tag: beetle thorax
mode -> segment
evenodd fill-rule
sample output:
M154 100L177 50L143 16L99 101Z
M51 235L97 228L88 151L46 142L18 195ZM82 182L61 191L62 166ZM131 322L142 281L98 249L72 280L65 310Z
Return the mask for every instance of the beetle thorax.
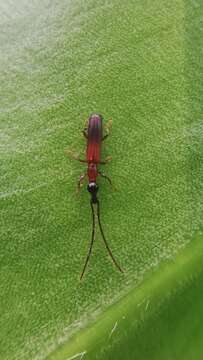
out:
M97 174L98 176L97 165L94 163L89 163L88 168L88 174L89 182L95 182L96 180Z

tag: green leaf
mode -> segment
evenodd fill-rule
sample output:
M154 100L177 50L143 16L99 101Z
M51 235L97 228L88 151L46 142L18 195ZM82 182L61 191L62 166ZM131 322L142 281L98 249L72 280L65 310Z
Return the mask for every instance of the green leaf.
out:
M95 323L84 330L78 333L66 344L60 347L52 354L46 360L71 359L77 358L100 359L123 359L124 355L126 359L144 359L147 357L151 359L179 359L182 357L185 359L197 359L202 357L203 353L202 342L203 338L202 333L202 322L203 318L202 303L202 296L203 292L202 279L203 274L202 270L203 250L202 237L196 237L190 245L177 257L172 261L160 266L158 270L148 275L139 287L131 291L121 300L111 306L108 310L98 317Z
M194 338L186 343L185 359L192 359L192 353L201 355L201 328L197 313L201 307L201 285L202 273L198 266L198 276L194 276L200 258L198 241L201 237L203 205L202 81L201 0L191 1L133 1L63 0L59 2L21 0L17 2L1 0L0 5L1 18L0 31L0 79L1 89L0 112L1 136L1 163L0 304L0 357L4 360L43 359L57 349L57 359L63 359L63 351L70 351L70 356L87 350L81 346L80 341L88 344L88 351L83 357L88 359L88 352L100 357L104 350L107 358L118 358L127 347L140 358L148 358L147 344L151 344L150 358L172 358L169 344L173 342L174 352L180 359L185 317L181 313L181 293L185 294L184 311L191 310L187 322L188 333L192 333L194 319L197 324ZM110 246L116 258L125 270L124 276L114 269L97 230L93 252L84 281L79 281L91 234L91 213L88 193L83 189L79 198L75 194L76 182L86 167L70 160L64 152L69 148L84 156L85 142L81 134L85 121L91 112L101 112L106 120L111 117L113 121L111 135L104 143L102 157L112 155L113 161L105 167L105 171L111 178L117 189L113 192L104 181L99 179L102 224ZM143 310L133 313L137 295L154 302L143 304L148 309L139 332L133 321L131 337L131 321L142 318ZM116 325L118 308L134 294L129 305L126 322ZM104 333L109 335L115 325L111 341L121 325L117 345L104 346L99 335ZM178 259L187 259L184 271L177 271ZM171 321L180 325L175 336L170 326ZM193 249L191 262L186 247L187 243ZM161 293L164 293L163 307L159 308ZM172 279L167 276L169 258ZM174 273L178 277L180 284L174 281ZM172 283L175 295L170 297ZM127 339L121 326L126 326ZM106 313L111 317L106 323ZM154 281L161 276L162 282ZM160 342L152 347L157 338ZM98 338L101 345L94 343ZM95 336L94 329L100 329ZM154 333L154 323L158 329ZM195 298L194 303L188 301Z

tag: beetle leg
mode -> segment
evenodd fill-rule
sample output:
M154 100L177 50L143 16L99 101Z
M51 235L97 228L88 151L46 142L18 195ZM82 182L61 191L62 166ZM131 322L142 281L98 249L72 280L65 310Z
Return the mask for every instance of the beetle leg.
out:
M115 185L113 184L111 180L105 173L98 171L98 174L102 177L106 179L108 181L112 188L112 190L116 191L117 189Z
M102 141L104 141L109 135L109 133L108 133L102 137Z
M87 128L84 128L82 131L83 134L86 139L88 139Z
M105 160L104 161L100 161L99 164L105 164L109 163L112 159L112 157L111 156L107 156Z
M82 184L87 175L86 173L84 174L82 174L79 179L77 185L77 192L78 194L82 186Z
M74 153L72 153L74 152L70 150L66 150L65 152L70 158L78 161L84 163L88 162L87 161L79 158L79 156Z
M82 131L83 134L86 139L88 138L88 132L87 134L88 128L88 124L89 120L88 119L85 121L84 128Z
M102 141L104 140L109 136L111 127L112 127L112 119L110 118L106 124L105 123L104 127L106 131L106 134L103 136Z
M106 179L113 188L113 185L111 179L105 174L99 171L98 170L98 174L102 177Z

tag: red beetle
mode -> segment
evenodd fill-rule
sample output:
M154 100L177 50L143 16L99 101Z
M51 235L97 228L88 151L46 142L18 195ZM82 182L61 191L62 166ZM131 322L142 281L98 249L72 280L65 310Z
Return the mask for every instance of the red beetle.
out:
M108 180L111 185L113 185L109 177L98 170L98 165L107 163L112 157L108 157L103 161L101 161L101 149L102 141L108 137L108 133L109 131L107 126L107 133L103 136L103 117L99 114L94 113L90 115L88 122L88 126L82 131L87 141L86 156L86 160L81 159L70 152L69 151L69 155L75 159L83 163L87 163L88 165L86 173L80 176L78 183L78 191L81 186L84 179L88 176L88 184L87 189L91 195L90 203L92 212L92 234L91 241L85 263L83 269L81 273L80 279L82 279L86 269L92 250L94 240L95 236L95 219L94 204L96 207L96 213L100 230L104 243L109 254L113 262L119 271L123 272L122 268L119 265L115 259L109 247L104 234L101 223L100 218L100 210L99 201L97 195L99 188L98 184L96 182L98 175L103 177Z

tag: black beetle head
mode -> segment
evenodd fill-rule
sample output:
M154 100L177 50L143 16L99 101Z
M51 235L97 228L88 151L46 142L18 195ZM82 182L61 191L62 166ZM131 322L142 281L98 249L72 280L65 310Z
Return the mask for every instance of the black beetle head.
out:
M97 203L97 193L99 189L99 187L95 182L91 182L87 185L87 189L90 193L92 197L92 201L93 203Z

